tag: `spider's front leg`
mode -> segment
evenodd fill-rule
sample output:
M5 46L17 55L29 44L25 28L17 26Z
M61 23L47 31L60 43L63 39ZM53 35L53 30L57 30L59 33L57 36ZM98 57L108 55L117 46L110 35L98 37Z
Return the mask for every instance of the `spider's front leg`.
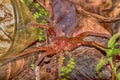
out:
M78 35L72 38L71 38L71 40L73 42L72 45L69 47L69 51L71 51L82 45L85 45L85 46L93 46L99 49L104 48L104 49L107 49L107 47L104 46L104 45L101 45L101 44L93 41L85 41L85 40L83 40L84 38L88 36L98 36L98 37L105 37L105 38L110 38L110 35L98 34L98 33L86 32L79 34ZM74 41L74 42L73 41Z

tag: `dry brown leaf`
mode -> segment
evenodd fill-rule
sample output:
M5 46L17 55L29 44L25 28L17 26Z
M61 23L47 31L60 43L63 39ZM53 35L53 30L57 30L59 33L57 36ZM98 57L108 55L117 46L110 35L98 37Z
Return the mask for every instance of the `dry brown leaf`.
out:
M120 1L118 2L116 2L115 8L113 10L110 14L109 16L112 17L117 17L120 13Z
M112 0L70 0L78 7L79 6L83 8L85 10L89 11L90 12L97 13L97 14L101 13L101 11L110 9L112 6Z
M89 17L83 17L80 22L78 26L75 30L75 33L72 35L75 36L81 33L86 32L90 32L95 33L102 34L110 36L112 35L102 26L100 24L95 18Z

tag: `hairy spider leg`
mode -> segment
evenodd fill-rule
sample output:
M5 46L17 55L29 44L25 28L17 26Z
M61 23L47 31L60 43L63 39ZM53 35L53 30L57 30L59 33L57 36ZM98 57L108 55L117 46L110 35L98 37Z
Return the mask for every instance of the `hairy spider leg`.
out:
M106 36L102 34L95 33L89 32L85 32L80 34L79 34L75 37L71 38L75 40L76 40L75 43L74 43L69 47L69 51L71 51L82 45L83 45L87 46L85 45L89 46L93 46L99 49L108 49L108 48L96 42L92 41L84 41L84 38L90 35L93 36L97 36L109 38L111 36ZM76 39L74 39L74 38L75 38Z
M40 17L46 19L49 23L50 27L54 30L55 30L55 32L57 36L58 37L63 36L63 32L62 31L55 22L54 22L50 19L44 16L42 16Z

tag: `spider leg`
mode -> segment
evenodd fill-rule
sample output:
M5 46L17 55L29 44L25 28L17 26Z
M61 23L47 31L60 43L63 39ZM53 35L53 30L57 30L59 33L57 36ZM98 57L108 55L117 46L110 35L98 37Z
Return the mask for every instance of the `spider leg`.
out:
M91 46L93 46L99 49L104 48L104 49L108 49L108 48L100 44L93 41L83 41L82 40L81 45L85 45L86 47L86 45Z
M56 37L56 33L53 28L52 29L49 25L45 24L32 23L28 24L35 27L39 27L47 29L52 37L52 38Z
M56 54L56 51L52 49L50 49L48 50L40 56L36 62L35 63L35 67L39 65L42 60L47 56L51 56Z
M50 25L51 28L56 31L57 36L60 36L58 37L63 36L62 32L63 33L61 29L59 28L57 24L50 19L44 16L40 16L42 17L48 21Z
M8 60L2 61L4 62L0 64L0 67L9 63L16 60L23 58L25 56L32 54L34 52L39 52L48 51L52 49L49 47L38 47L40 48L35 48L25 51L14 57L10 58L6 59Z
M93 41L88 41L80 40L79 42L74 44L69 47L69 51L71 51L77 48L78 47L82 46L80 45L88 46L92 46L97 48L101 50L107 50L108 48L100 44ZM104 53L104 55L105 55L105 54Z
M89 32L84 32L79 34L75 37L81 38L79 39L82 39L87 36L94 36L103 37L110 38L112 36L110 35L103 34L99 33Z
M99 33L89 32L83 32L85 33L81 33L76 36L72 38L71 39L72 43L74 40L74 44L73 42L72 44L68 49L68 51L71 51L82 45L83 45L87 46L85 45L89 46L93 46L101 50L106 51L108 48L100 44L93 41L85 41L83 40L85 36L86 37L90 35L91 36L97 36L102 37L109 38L112 36Z

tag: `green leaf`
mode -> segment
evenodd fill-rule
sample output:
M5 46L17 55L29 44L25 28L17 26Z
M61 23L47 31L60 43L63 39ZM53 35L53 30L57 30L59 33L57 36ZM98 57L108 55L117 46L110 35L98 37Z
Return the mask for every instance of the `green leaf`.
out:
M37 3L34 4L35 8L39 8L41 6Z
M113 49L108 49L106 52L107 56L111 57L112 55L113 57L114 52L113 54Z
M33 70L34 68L34 64L32 64L30 65Z
M120 46L120 42L116 42L115 45L116 46Z
M118 73L117 78L117 80L120 80L120 73Z
M108 49L106 52L106 53L108 57L112 57L114 55L120 54L120 49L117 49L113 48L115 49Z
M113 54L115 55L120 54L120 49L113 49Z
M37 12L35 12L34 15L33 15L35 19L39 18L39 13Z
M108 60L108 59L104 57L105 58L102 58L96 66L96 72L99 73L100 69L105 65L107 64Z
M117 33L115 34L109 39L108 44L108 48L114 48L115 44L115 43L117 39L120 35L120 33Z

